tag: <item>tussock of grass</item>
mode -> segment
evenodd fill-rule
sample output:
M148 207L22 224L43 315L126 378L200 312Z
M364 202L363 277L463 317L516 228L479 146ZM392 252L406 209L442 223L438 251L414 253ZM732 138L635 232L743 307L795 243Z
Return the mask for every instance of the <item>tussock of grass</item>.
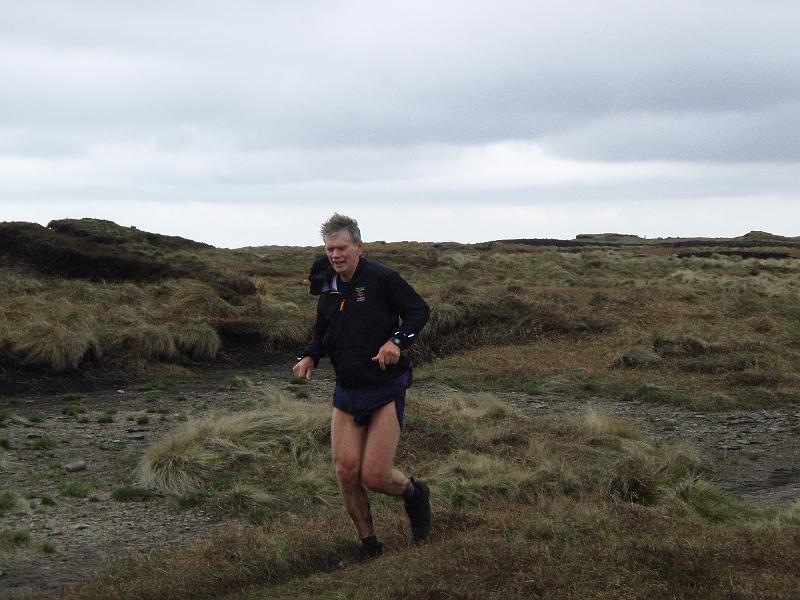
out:
M19 495L9 490L0 490L0 516L5 516L5 514L11 513L19 509L24 507L23 501Z
M261 480L265 492L270 493L284 486L291 486L292 479L307 465L312 469L322 467L320 456L325 456L329 434L329 408L316 405L299 404L277 399L269 408L188 421L167 437L150 448L139 465L139 479L143 486L171 496L182 496L213 488L215 475L221 472L233 473L244 482L248 479ZM224 490L227 486L217 482L217 488Z
M170 285L170 296L165 306L166 312L173 320L181 320L187 317L197 319L205 317L218 318L228 318L236 314L236 309L219 296L218 292L205 282L183 279Z
M91 329L87 327L71 327L67 325L58 323L40 323L32 323L29 327L16 332L17 339L11 347L11 353L18 358L21 364L31 366L43 368L58 372L77 369L86 357L98 357L101 353L100 346L97 339Z
M217 355L222 345L220 338L216 331L207 324L199 324L182 328L174 335L176 347L184 354L197 361L205 361L214 359Z
M610 416L594 406L588 406L584 412L581 423L581 427L591 439L609 436L627 439L639 439L639 433L631 423Z
M178 351L176 347L172 332L167 327L144 324L136 328L134 342L136 354L146 359L155 359L168 360L175 359L178 355Z

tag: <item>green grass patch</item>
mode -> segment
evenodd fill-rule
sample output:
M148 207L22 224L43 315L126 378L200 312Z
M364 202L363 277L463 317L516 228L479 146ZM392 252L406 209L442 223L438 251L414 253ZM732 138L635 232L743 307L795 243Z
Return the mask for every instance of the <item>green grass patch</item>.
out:
M64 483L58 486L58 493L62 496L67 497L84 498L88 497L94 487L86 483L73 481Z
M602 389L601 384L595 381L587 381L582 383L580 387L581 391L588 393L593 394L599 393Z
M171 379L159 379L148 383L141 388L145 391L163 391L170 390L176 387L177 383Z
M39 500L42 506L55 506L56 502L50 495L41 493L30 493L25 497L30 501L37 499Z
M139 502L148 500L152 498L152 493L149 491L141 488L130 486L123 486L113 490L111 494L111 498L116 501L123 502Z
M31 539L31 535L29 531L24 529L3 527L5 528L0 528L0 550L8 551L15 550L30 544Z
M13 512L23 506L21 499L17 494L9 490L0 490L0 517L8 513Z
M83 406L75 403L69 403L62 408L62 414L69 416L75 416L83 414L87 411Z
M50 450L55 448L59 445L57 441L51 438L46 437L42 437L33 441L32 447L37 450Z
M53 543L46 542L39 545L39 551L43 554L56 554L56 547Z
M676 390L661 385L650 383L644 383L627 392L622 396L626 400L632 400L650 403L665 403L670 404L685 405L689 403L689 399L682 393Z
M198 507L204 504L209 496L208 492L204 491L197 491L177 496L175 500L177 506L182 509L189 509Z
M86 393L74 392L70 392L63 394L62 399L68 402L79 402L84 401L87 397Z
M307 388L301 386L296 384L290 384L286 386L286 390L293 394L296 398L301 399L306 399L310 397L310 393Z
M523 390L526 394L534 396L541 395L545 393L545 388L543 384L539 382L532 381L527 383L523 386Z
M115 417L117 413L117 409L108 409L98 416L97 423L105 424L109 424L115 422Z
M243 389L248 388L252 386L252 381L247 377L243 375L239 374L232 374L225 379L226 386L232 389Z

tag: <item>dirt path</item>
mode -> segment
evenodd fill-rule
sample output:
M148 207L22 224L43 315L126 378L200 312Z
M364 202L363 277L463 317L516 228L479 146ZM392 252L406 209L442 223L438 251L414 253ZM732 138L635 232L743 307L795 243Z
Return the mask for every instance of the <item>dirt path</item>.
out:
M226 408L250 406L275 393L308 395L310 401L328 402L332 384L329 369L319 369L317 380L306 386L292 386L287 378L288 366L242 372L252 385L238 388L229 374L163 389L123 389L89 393L85 399L74 404L86 412L70 416L61 413L67 403L61 394L28 397L11 407L15 414L6 416L0 435L10 448L0 490L13 490L23 499L18 508L0 517L1 528L29 529L31 542L14 550L0 550L0 597L12 597L54 590L66 584L86 580L109 559L134 552L144 552L203 539L240 518L218 516L196 508L179 509L173 499L156 497L144 502L114 501L112 492L135 481L135 466L147 447L185 419ZM679 411L673 407L627 402L615 402L598 398L587 400L510 393L499 395L510 404L533 416L577 415L590 403L611 414L634 422L650 436L694 444L708 460L721 487L748 502L761 507L785 507L800 498L800 409L704 414ZM413 394L439 395L448 389L429 384L416 385ZM85 469L69 473L64 466L77 462L85 463ZM103 412L114 408L113 422L103 423ZM70 484L75 495L68 495Z

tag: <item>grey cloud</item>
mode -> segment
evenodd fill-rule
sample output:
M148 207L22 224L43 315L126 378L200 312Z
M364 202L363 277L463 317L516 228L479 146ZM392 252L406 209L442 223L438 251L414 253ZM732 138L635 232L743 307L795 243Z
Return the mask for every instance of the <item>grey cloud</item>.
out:
M702 123L694 114L708 115L707 124L726 120L730 111L759 112L761 120L777 126L755 146L748 126L725 130L724 145L741 148L732 160L783 156L794 136L779 125L788 105L800 101L800 53L792 24L800 20L800 9L792 3L570 3L558 8L550 3L511 2L395 3L348 2L116 3L21 3L4 24L0 92L0 123L24 125L34 148L55 131L85 142L107 139L193 145L184 128L196 128L255 150L293 146L304 148L367 145L401 146L425 143L476 143L507 139L562 139L552 147L572 156L636 158L632 154L601 147L592 132L613 121L623 137L636 138L642 112L657 115L655 123L690 117L676 129L691 129ZM704 146L640 140L641 158L696 158ZM719 135L719 130L704 125L707 136ZM718 151L710 158L725 159Z
M595 121L579 128L543 138L544 146L557 155L585 159L621 161L630 160L737 161L761 161L800 162L800 101L795 103L751 112L734 111L678 113L674 112L652 112L617 115Z

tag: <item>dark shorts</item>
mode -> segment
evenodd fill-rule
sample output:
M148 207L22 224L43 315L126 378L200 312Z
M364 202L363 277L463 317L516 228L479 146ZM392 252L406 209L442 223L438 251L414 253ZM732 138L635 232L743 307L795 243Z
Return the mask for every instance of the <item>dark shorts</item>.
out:
M373 413L390 402L394 401L399 425L402 429L405 404L405 395L410 382L410 374L406 373L387 383L361 387L348 387L337 383L333 398L333 406L353 416L355 423L359 425L367 425Z

